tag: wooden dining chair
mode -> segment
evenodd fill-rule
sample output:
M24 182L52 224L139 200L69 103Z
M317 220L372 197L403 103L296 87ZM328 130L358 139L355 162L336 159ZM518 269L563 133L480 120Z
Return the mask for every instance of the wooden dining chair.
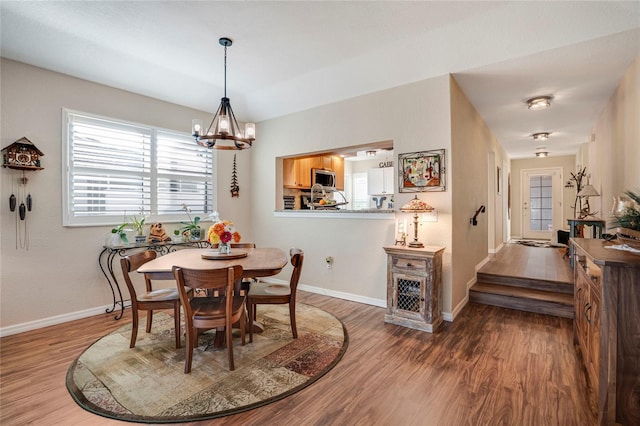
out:
M291 263L294 269L290 278L289 285L272 284L261 282L251 284L247 299L247 306L249 314L249 342L253 342L253 323L256 317L258 304L289 304L290 321L293 338L297 338L297 332L295 311L297 287L301 272L304 258L304 252L297 248L291 248L290 253Z
M175 336L176 348L181 348L180 339L181 335L180 330L180 298L177 288L159 289L153 290L151 280L145 277L146 292L138 294L131 280L130 273L136 270L142 265L156 258L158 254L152 250L148 250L143 252L134 254L121 258L120 262L125 282L129 292L131 300L131 307L133 323L130 344L130 348L134 347L136 342L139 320L139 310L147 310L146 329L147 334L151 331L154 310L165 309L173 309L175 328Z
M259 278L251 277L246 277L248 278L243 278L241 288L242 291L247 292L251 284L257 282ZM256 244L251 242L241 242L237 243L230 243L230 248L256 248ZM211 244L211 248L218 248L219 244Z
M186 341L185 374L190 373L194 348L197 344L198 337L201 331L216 328L216 334L224 327L225 341L228 353L229 370L234 371L234 365L232 341L232 324L239 321L242 345L245 344L245 297L233 292L235 283L242 278L242 266L238 265L226 268L210 269L203 270L183 268L174 265L173 270L177 283L178 291L185 315ZM189 297L186 289L205 289L208 295L203 297Z

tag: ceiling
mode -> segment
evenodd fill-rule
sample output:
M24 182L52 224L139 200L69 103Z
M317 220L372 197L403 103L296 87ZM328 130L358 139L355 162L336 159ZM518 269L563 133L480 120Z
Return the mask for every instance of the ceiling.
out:
M551 156L574 154L578 146L588 140L589 132L628 67L640 53L640 1L537 2L325 1L305 2L249 1L230 2L216 1L0 1L1 53L4 57L136 93L206 111L216 111L223 91L223 50L217 40L224 35L235 41L228 51L227 93L239 120L257 122L349 98L451 73L512 159L532 156L538 144L529 137L534 132L551 132L551 138L544 145ZM536 95L552 95L552 107L543 111L527 111L525 100Z

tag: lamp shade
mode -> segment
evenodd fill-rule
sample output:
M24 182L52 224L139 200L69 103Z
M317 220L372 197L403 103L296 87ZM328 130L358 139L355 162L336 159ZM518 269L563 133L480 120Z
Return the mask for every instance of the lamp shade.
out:
M435 209L423 201L417 198L417 194L414 198L400 208L401 212L417 213L426 212L430 212Z
M587 197L598 196L600 195L597 191L592 185L588 184L577 194L577 196L582 197Z

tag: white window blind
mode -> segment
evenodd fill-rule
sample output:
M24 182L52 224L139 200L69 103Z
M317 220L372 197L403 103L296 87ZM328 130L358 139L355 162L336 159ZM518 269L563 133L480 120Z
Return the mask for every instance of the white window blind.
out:
M213 175L213 154L211 150L198 146L190 135L173 132L148 126L115 121L111 119L64 110L63 127L65 133L63 154L67 165L63 180L64 208L63 217L65 226L123 223L126 217L142 212L156 220L186 220L182 205L187 205L193 214L209 214L214 210Z

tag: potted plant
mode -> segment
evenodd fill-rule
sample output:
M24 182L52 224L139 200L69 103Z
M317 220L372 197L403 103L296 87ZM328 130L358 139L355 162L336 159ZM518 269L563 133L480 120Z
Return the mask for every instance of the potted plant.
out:
M124 229L128 224L125 222L111 230L111 246L120 246L124 244L129 244L128 238Z
M146 239L146 235L144 235L144 226L146 218L142 214L139 216L135 215L131 217L131 224L135 232L135 238L136 244L144 243Z
M614 210L613 212L614 218L612 222L614 226L617 226L617 235L620 240L632 246L640 246L640 192L625 191L625 194L630 200L619 199L617 203L614 203Z
M176 229L173 231L172 242L175 243L179 243L183 241L180 229Z
M202 230L199 224L201 220L199 216L196 216L192 219L190 215L190 210L187 206L183 204L183 209L189 218L188 222L181 221L180 223L182 226L180 229L187 238L192 241L197 241L202 239Z

